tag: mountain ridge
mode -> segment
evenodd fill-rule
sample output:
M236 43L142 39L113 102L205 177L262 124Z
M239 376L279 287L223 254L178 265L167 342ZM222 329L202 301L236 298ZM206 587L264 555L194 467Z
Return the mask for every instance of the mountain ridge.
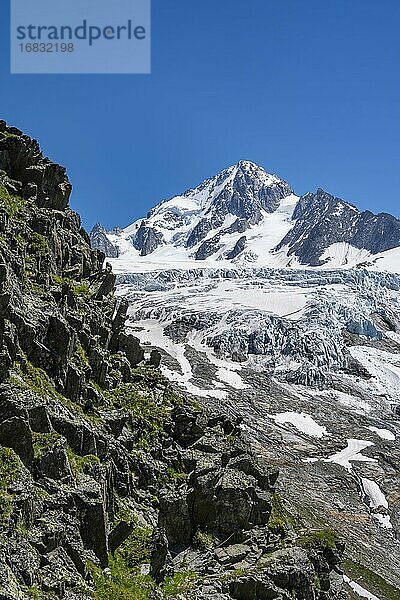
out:
M387 260L386 252L400 247L400 220L388 213L375 214L370 211L361 211L354 205L330 194L322 189L297 196L286 181L268 173L261 167L250 161L241 161L177 196L163 200L152 208L145 218L136 221L118 233L91 231L92 244L113 258L116 253L124 260L138 266L151 255L161 263L173 263L174 255L181 265L183 260L222 262L243 266L247 264L276 267L357 267L380 268L382 264L392 271L391 260ZM340 259L344 252L340 244L348 244L347 257ZM363 251L359 261L355 260L358 251Z

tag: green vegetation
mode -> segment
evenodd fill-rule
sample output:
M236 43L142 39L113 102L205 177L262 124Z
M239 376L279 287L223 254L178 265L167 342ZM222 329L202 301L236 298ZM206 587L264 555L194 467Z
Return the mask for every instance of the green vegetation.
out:
M50 274L50 278L53 284L58 286L62 286L64 282L64 279L61 277L55 274Z
M5 527L12 512L12 496L8 491L9 485L19 476L21 468L20 460L13 450L8 448L0 448L0 527Z
M29 588L26 591L29 597L33 599L31 600L46 600L46 598L43 594L37 587L33 586Z
M119 509L114 518L113 523L113 527L117 526L119 523L123 521L129 524L133 523L137 523L137 519L134 513L128 506L124 505L119 507Z
M41 460L48 450L50 449L62 439L60 435L54 431L50 433L33 433L32 437L34 452L34 456L36 460Z
M69 463L70 463L71 469L75 477L85 473L92 467L95 465L100 464L100 460L97 456L90 454L82 456L76 455L70 447L68 447L67 451Z
M84 365L89 365L89 361L85 351L78 339L76 342L76 352L80 359L82 363L86 364Z
M382 600L398 600L400 597L400 589L387 582L380 576L373 571L364 566L349 559L346 559L343 565L343 568L346 574L353 580L372 593L378 596Z
M149 449L154 440L164 435L164 423L169 413L168 407L164 404L157 403L151 393L145 394L141 393L131 384L123 384L111 391L103 392L105 398L112 406L121 407L129 411L137 422L137 431L141 433L137 443L141 449Z
M193 546L200 550L206 550L213 547L215 544L215 537L210 533L198 529L193 538Z
M178 484L186 480L187 478L187 474L184 470L183 465L179 464L179 470L173 466L168 466L164 473L158 476L157 480L160 485L164 485L169 483L173 483Z
M269 529L275 534L284 535L286 530L290 525L294 526L295 522L294 518L288 513L284 506L281 498L279 492L275 491L273 497L272 504L272 508L270 518L268 524Z
M311 532L301 536L297 540L299 545L305 548L320 548L321 546L325 548L334 549L336 548L337 540L337 535L335 531L328 529L323 529L316 531L311 531Z
M15 134L7 131L4 131L0 133L5 139L10 138L20 138L20 135Z
M18 245L22 247L25 246L26 242L26 240L24 236L20 233L18 233L15 235L15 239Z
M17 376L11 378L10 382L24 389L28 389L37 394L43 399L50 398L57 400L63 399L62 395L56 390L52 381L44 370L34 366L27 361L24 365L18 362L14 363L13 368Z
M87 284L76 284L72 283L71 287L72 287L73 294L76 296L83 296L90 297L92 294Z
M51 274L50 277L53 284L60 287L65 285L71 290L74 295L78 297L83 296L90 297L92 294L88 285L84 283L76 283L69 278L65 278L55 274Z
M36 255L42 256L46 256L49 252L49 246L47 241L45 237L40 234L33 232L29 241L29 251Z
M115 557L121 559L128 569L133 569L139 565L150 560L150 545L152 530L150 527L137 526L129 537L116 552Z
M93 578L95 590L95 600L131 600L150 600L156 585L150 576L144 576L140 574L139 565L150 561L150 543L152 532L151 528L138 525L128 538L109 560L110 574L105 574L97 567L91 563L86 566ZM127 507L123 507L117 514L114 525L123 520L129 523L137 522L136 518Z
M0 185L0 206L6 211L8 215L12 218L16 217L19 212L23 209L26 203L24 199L19 196L10 194L4 185Z
M10 377L8 381L23 390L29 390L40 396L43 401L51 399L56 400L62 403L72 411L90 420L89 415L85 415L82 407L65 397L57 391L51 379L43 369L33 366L30 362L26 361L23 366L20 362L14 362L13 369L15 375Z
M190 592L195 588L196 574L190 571L185 572L180 572L176 573L171 577L167 577L163 585L163 591L166 598L172 598L177 597Z
M138 574L136 570L129 569L121 556L110 557L109 564L110 574L104 574L101 569L97 567L92 563L88 563L87 568L88 572L92 575L95 590L94 597L95 600L150 600L155 587L154 582L150 576L143 576Z

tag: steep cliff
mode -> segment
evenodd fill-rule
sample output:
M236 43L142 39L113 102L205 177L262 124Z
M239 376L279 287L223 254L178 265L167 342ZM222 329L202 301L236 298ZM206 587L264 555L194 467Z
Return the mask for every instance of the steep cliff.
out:
M276 489L277 471L256 458L242 434L240 424L223 415L209 414L189 400L178 396L158 370L161 355L155 350L148 357L136 338L124 330L127 304L114 298L115 277L108 266L103 270L104 254L91 248L88 236L82 228L79 217L67 206L71 188L64 169L43 157L36 142L0 120L0 528L0 600L65 598L75 600L87 598L130 600L152 598L266 599L331 600L339 597L342 578L338 568L342 547L331 530L304 531L301 522L285 507Z

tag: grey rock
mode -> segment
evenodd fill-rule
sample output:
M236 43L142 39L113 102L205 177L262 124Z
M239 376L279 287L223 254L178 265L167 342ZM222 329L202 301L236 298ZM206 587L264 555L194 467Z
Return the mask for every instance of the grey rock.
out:
M104 253L105 257L113 258L117 258L119 255L119 251L117 247L109 240L107 236L107 232L104 227L100 223L96 223L90 233L90 239L92 248L97 249Z

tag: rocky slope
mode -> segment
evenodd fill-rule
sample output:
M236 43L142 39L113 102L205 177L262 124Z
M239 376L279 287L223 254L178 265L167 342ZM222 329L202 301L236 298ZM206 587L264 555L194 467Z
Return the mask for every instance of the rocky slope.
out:
M175 598L223 599L332 600L339 598L342 580L339 564L343 547L330 529L305 530L301 520L284 505L276 488L278 470L254 453L245 439L238 419L202 409L197 403L178 395L158 369L160 354L155 350L147 354L136 337L124 329L128 305L114 296L115 277L108 266L103 270L104 254L91 248L78 216L67 206L71 187L63 168L43 157L36 141L0 121L0 528L0 596L1 600L65 598L71 600L88 598L125 600Z
M246 433L256 445L258 453L279 467L286 494L307 523L312 526L335 527L347 538L346 557L380 577L395 590L387 596L382 586L374 587L366 580L363 587L381 600L398 598L400 586L400 505L398 491L400 380L400 280L398 275L355 270L325 271L274 269L193 269L119 274L118 295L130 301L128 329L149 349L158 348L163 354L162 371L181 388L210 407L222 407L234 418L241 416Z
M350 581L356 571L362 579L361 596L389 600L400 597L400 499L398 491L399 472L400 354L400 257L399 220L387 214L372 215L320 190L299 199L283 181L248 162L241 162L193 189L157 205L147 216L124 230L104 235L121 251L118 259L110 259L118 276L118 296L130 302L128 328L147 350L158 349L163 355L161 370L183 391L213 410L223 408L233 420L239 417L258 454L280 469L280 480L291 503L309 526L337 528L347 540L345 569Z
M193 268L195 261L205 266L224 267L253 265L259 267L368 267L373 269L395 271L400 270L400 220L388 214L375 215L369 211L361 212L354 206L321 190L298 197L286 182L249 161L242 161L196 187L156 205L144 219L140 219L123 230L108 232L102 229L100 238L98 224L91 234L93 246L105 250L111 258L118 252L126 270L148 270L158 263L166 267Z

